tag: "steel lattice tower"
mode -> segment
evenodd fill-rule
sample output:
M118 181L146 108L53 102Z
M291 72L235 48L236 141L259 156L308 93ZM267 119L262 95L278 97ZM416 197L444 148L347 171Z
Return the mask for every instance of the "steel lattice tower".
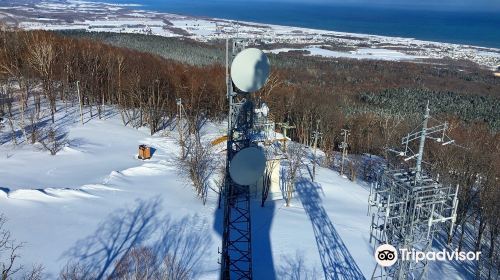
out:
M416 167L408 169L385 170L378 179L377 183L371 185L369 200L369 209L376 208L373 214L370 235L370 242L373 242L374 248L382 244L390 244L399 249L406 249L408 253L413 250L425 252L429 252L432 248L432 243L436 233L445 229L452 231L455 223L458 200L458 186L443 185L426 174L422 168L423 156L426 139L431 139L446 145L455 142L446 136L447 123L437 125L429 128L428 123L430 119L429 107L427 104L421 129L417 132L411 133L402 139L403 151L390 150L404 157L406 161L416 158ZM425 279L428 266L427 260L416 262L408 259L404 261L400 258L395 265L388 267L382 267L376 266L371 279L396 279L400 280L413 279ZM416 154L411 148L411 143L418 141L418 151Z
M237 152L250 146L251 142L250 136L253 125L253 119L254 109L253 103L248 94L244 98L238 99L238 93L232 82L228 72L226 73L227 91L227 96L229 104L227 154L225 182L223 194L224 200L223 237L221 264L221 279L225 280L234 279L252 279L251 223L249 187L239 185L232 180L229 174L229 163ZM243 47L243 41L239 39L232 39L232 51L231 60ZM229 61L228 46L228 42L226 42L226 69L228 69Z

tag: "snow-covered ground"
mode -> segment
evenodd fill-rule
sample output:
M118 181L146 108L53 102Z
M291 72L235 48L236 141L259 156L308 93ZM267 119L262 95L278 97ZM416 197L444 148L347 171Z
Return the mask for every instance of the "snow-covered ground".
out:
M74 108L67 113L62 109L57 116L56 126L67 133L68 145L55 156L28 144L21 144L15 147L9 142L0 145L0 211L8 217L7 227L18 241L26 242L21 252L21 262L28 267L33 263L43 264L50 279L54 278L68 261L90 261L83 253L96 252L110 244L116 233L126 228L115 227L119 220L135 230L131 215L151 215L155 223L143 218L142 223L151 223L140 233L143 244L152 241L147 239L168 216L172 225L184 219L192 222L195 232L211 239L205 251L199 269L201 279L216 279L218 274L218 249L221 245L221 211L217 209L217 195L211 192L205 206L195 195L191 185L178 171L180 149L175 139L176 131L165 130L155 136L150 136L147 129L137 129L123 126L119 115L109 109L103 120L85 118L86 123L82 127ZM270 279L269 275L282 273L293 259L303 258L308 269L323 274L322 263L342 263L338 258L353 259L347 264L352 274L369 276L375 264L368 241L369 219L366 215L368 193L366 189L339 176L333 171L319 168L318 182L313 184L306 177L297 184L298 192L291 207L285 207L282 200L269 201L262 209L257 198L252 205L253 264L255 279ZM156 149L151 160L137 160L138 144L147 144ZM208 141L217 137L223 125L208 124L203 137ZM103 266L106 255L99 255L91 264ZM8 131L0 132L0 139L9 140Z
M7 23L27 30L42 29L46 30L77 29L92 31L150 34L168 37L184 36L203 42L234 37L254 39L269 44L307 45L312 54L330 57L347 57L359 59L406 60L437 59L447 58L469 60L488 68L494 69L500 65L500 49L456 44L433 42L407 38L360 34L247 22L222 19L210 19L141 10L141 6L124 5L90 2L78 0L44 0L31 4L24 4L20 6L16 4L0 4L0 18ZM351 50L353 51L326 51L322 48L315 48L319 45ZM275 52L284 51L278 48Z
M391 61L405 61L426 58L428 57L422 57L410 55L397 51L393 50L374 48L361 48L353 51L345 52L328 50L320 47L322 46L308 46L310 47L300 49L286 48L274 49L266 52L275 53L285 53L291 51L307 51L308 55L315 56L331 57L335 58L342 57L346 58L363 59L371 59Z
M29 268L33 263L44 264L48 279L55 279L64 264L77 261L103 270L117 261L109 256L123 254L123 248L131 245L154 244L156 236L165 232L167 238L176 238L168 228L183 228L175 232L205 241L207 245L196 244L190 249L202 252L201 263L196 267L200 279L217 279L219 271L218 250L221 245L222 211L217 209L217 194L210 192L205 206L195 195L191 184L178 170L180 149L176 139L177 132L173 126L151 136L146 128L137 129L123 125L119 114L111 108L106 109L103 119L85 115L84 125L80 125L77 108L61 109L57 112L55 128L67 137L66 147L54 156L34 146L22 143L14 147L10 141L10 132L6 126L0 133L0 213L4 213L9 219L6 225L16 240L24 242L20 262ZM375 266L372 247L369 243L370 218L367 214L368 191L366 186L354 183L330 169L317 168L317 182L312 183L305 168L296 185L296 193L291 206L286 208L282 199L266 202L265 207L261 207L258 197L252 203L253 270L255 279L280 279L302 260L305 270L316 271L317 279L323 279L323 270L334 267L338 277L352 279L369 278ZM459 267L448 264L432 264L430 277L447 273L449 279L465 279ZM211 141L219 136L226 125L209 123L203 129L203 141ZM154 148L153 158L145 161L137 159L138 144L147 144Z

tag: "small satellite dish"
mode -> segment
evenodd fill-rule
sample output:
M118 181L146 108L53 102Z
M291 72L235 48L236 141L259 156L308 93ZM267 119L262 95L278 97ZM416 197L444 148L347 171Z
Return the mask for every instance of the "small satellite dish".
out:
M232 180L238 184L244 186L253 184L257 182L259 178L263 175L266 165L266 158L263 151L261 149L254 147L249 147L241 150L234 156L230 163L229 172Z
M250 93L255 92L262 88L265 84L269 75L269 61L266 55L261 50L254 48L248 48L239 53L234 59L231 66L231 77L233 82L238 89L244 92Z

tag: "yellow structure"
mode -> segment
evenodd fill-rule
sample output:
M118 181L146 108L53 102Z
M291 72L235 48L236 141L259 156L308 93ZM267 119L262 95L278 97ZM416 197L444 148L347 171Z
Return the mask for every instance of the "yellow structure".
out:
M228 138L227 135L223 135L225 136L222 136L216 139L211 142L212 146L215 146L226 141L227 141Z
M152 158L151 157L151 148L149 146L145 145L140 145L139 148L138 158L143 160Z

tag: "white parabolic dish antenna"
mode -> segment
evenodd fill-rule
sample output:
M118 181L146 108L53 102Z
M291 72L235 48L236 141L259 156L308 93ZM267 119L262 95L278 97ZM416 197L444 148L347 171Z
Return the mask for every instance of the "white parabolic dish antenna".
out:
M250 93L255 92L262 88L265 84L269 75L269 61L266 55L261 50L254 48L248 48L239 53L234 59L231 66L231 77L233 82L238 89L244 92Z
M262 150L258 148L252 147L241 149L235 156L234 156L230 163L229 172L232 180L238 184L244 186L253 184L257 182L259 178L263 175L266 165L266 159L264 154Z

